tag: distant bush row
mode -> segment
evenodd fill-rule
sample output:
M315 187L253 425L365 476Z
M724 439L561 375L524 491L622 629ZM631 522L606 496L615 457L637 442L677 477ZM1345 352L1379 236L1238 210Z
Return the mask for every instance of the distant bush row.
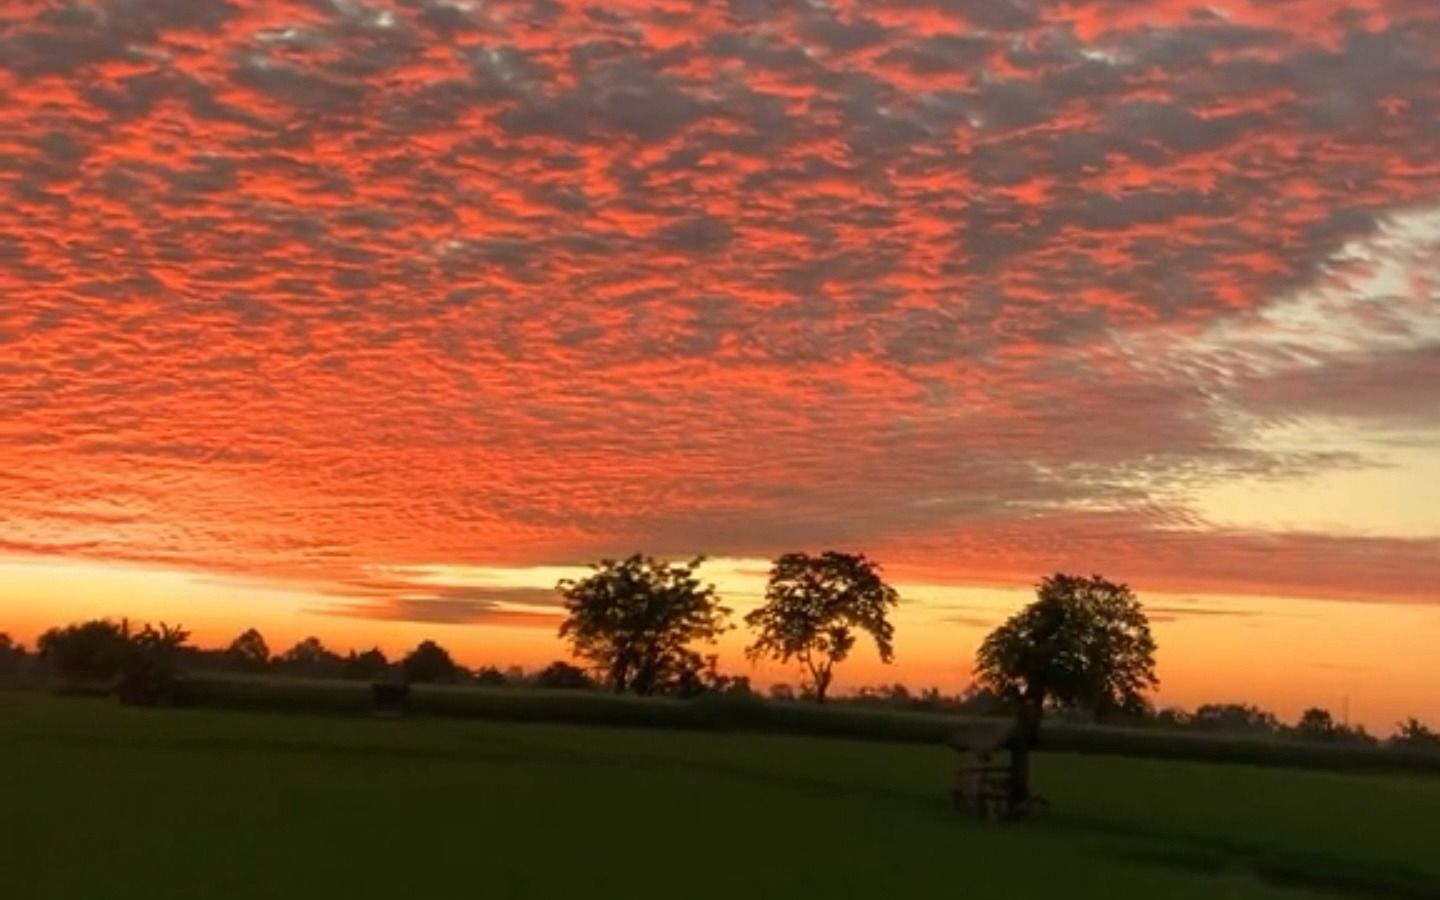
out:
M408 703L412 714L473 719L698 730L750 730L811 736L940 745L965 725L992 719L852 704L823 705L763 698L752 693L709 693L692 698L646 697L602 691L439 685L413 685ZM1213 734L1056 722L1043 733L1042 750L1177 759L1336 770L1440 772L1440 754L1409 746L1378 747L1301 741L1281 736ZM177 683L175 699L179 704L260 711L364 715L373 709L369 685L352 681L213 674L186 676Z
M833 699L830 709L812 707L802 692L782 683L768 690L768 701L755 692L746 678L710 675L693 694L643 699L601 690L585 670L561 660L533 672L487 666L472 670L459 665L444 648L428 640L395 662L377 648L339 654L312 636L275 655L259 632L250 628L221 650L187 646L179 629L132 628L128 623L99 620L47 631L35 654L0 632L0 680L48 681L66 688L112 692L129 702L156 702L360 714L372 710L372 682L400 682L428 686L412 691L410 706L414 713L489 718L666 727L738 727L925 743L944 740L959 722L1009 715L1003 699L981 688L947 696L934 688L914 692L900 684L865 688ZM1337 767L1374 765L1378 740L1315 709L1290 726L1270 713L1246 704L1207 704L1191 712L1174 709L1121 718L1100 727L1060 712L1043 743L1047 748ZM1384 743L1384 760L1421 768L1433 767L1440 750L1440 735L1411 718ZM127 664L132 672L128 696L120 692ZM161 634L171 634L170 643L156 642Z
M256 629L248 629L223 649L198 648L187 644L188 632L168 626L133 628L128 620L99 619L48 630L40 638L34 653L0 631L0 677L10 681L50 680L71 691L116 692L126 678L141 677L161 687L181 672L290 676L303 679L489 685L526 684L538 687L584 689L595 685L585 670L560 660L533 674L514 668L504 672L489 666L472 671L455 662L448 650L428 639L394 662L378 647L342 654L327 648L319 638L308 636L280 654L272 654L263 636ZM158 694L151 701L167 699Z

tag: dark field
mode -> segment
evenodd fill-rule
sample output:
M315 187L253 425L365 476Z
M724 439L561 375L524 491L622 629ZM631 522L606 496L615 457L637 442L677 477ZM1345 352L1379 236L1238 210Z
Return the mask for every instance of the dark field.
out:
M509 687L415 685L409 702L413 711L422 715L496 720L675 729L740 730L932 745L945 743L959 725L969 722L995 722L940 713L838 703L821 706L806 702L782 702L712 693L688 701L590 691L543 690ZM1056 751L1352 771L1426 772L1440 777L1440 754L1425 750L1299 741L1278 736L1257 736L1071 724L1051 720L1044 729L1045 747ZM176 700L183 705L271 712L368 715L372 708L371 685L358 681L221 674L189 675L178 684Z
M422 719L386 720L190 710L133 710L93 700L0 692L0 793L7 818L0 859L8 896L28 898L608 897L894 897L1095 898L1440 897L1440 855L1435 854L1440 779L1415 775L1366 775L1065 754L1041 755L1035 780L1056 808L1044 821L1001 825L976 823L951 811L944 796L954 757L945 748L783 736Z

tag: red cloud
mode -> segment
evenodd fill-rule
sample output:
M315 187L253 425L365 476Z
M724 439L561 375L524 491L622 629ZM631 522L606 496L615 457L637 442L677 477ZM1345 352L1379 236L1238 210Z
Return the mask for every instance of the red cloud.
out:
M948 578L1020 577L1086 559L1174 586L1413 597L1440 589L1434 541L1174 532L1184 507L1139 515L1189 483L1359 462L1266 454L1236 434L1228 407L1260 418L1331 413L1431 425L1440 394L1413 377L1433 367L1433 335L1399 351L1327 356L1325 323L1314 323L1312 369L1274 373L1233 356L1200 360L1184 371L1121 353L1117 334L1195 336L1337 279L1335 256L1394 216L1440 204L1440 9L1426 0L1205 4L904 1L819 7L746 0L716 3L237 3L169 0L132 7L11 2L0 26L0 384L1 547L347 580L372 563L564 560L636 547L752 555L830 541L879 548L902 565L944 565ZM1393 577L1353 581L1335 560L1384 559Z

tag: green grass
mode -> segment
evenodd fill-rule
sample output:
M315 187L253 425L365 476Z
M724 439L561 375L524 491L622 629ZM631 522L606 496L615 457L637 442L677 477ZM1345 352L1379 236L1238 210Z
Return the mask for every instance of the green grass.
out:
M321 898L462 896L518 898L627 897L1125 898L1440 897L1440 860L1433 848L1440 779L1405 775L1366 775L1061 754L1040 756L1035 781L1056 807L1048 819L1024 824L988 825L957 816L945 801L953 754L939 747L716 731L654 730L432 718L393 720L176 709L135 710L96 700L0 692L0 796L7 825L0 839L0 871L12 896L30 898Z
M411 707L420 714L465 718L677 729L728 729L924 744L943 743L965 719L936 713L834 704L821 707L808 703L764 701L753 697L706 695L691 701L616 695L602 691L560 691L519 688L455 687L416 685ZM1440 773L1440 754L1415 750L1300 742L1285 739L1047 723L1042 736L1046 748L1061 751L1353 771L1400 771ZM364 682L214 674L188 677L180 683L178 701L186 705L268 711L367 714L371 706L370 686Z

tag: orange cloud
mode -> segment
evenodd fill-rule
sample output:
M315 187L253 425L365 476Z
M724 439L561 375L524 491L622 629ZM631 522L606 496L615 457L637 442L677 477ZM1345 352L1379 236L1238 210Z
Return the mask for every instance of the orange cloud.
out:
M503 2L234 3L218 0L162 0L142 5L11 2L0 24L0 365L0 551L127 560L348 585L370 565L571 561L636 548L763 557L794 546L853 545L955 581L1027 580L1057 566L1101 567L1172 588L1415 600L1440 595L1440 555L1435 538L1297 531L1276 535L1209 527L1184 500L1196 486L1374 465L1364 448L1297 454L1251 440L1274 423L1319 415L1387 440L1432 441L1437 419L1435 292L1427 211L1440 206L1440 9L1427 0L1170 3L902 0L862 4ZM1333 318L1300 320L1282 341L1215 348L1195 336L1263 331L1266 313L1317 291L1383 340L1340 346ZM1401 320L1369 300L1392 294L1431 312Z

